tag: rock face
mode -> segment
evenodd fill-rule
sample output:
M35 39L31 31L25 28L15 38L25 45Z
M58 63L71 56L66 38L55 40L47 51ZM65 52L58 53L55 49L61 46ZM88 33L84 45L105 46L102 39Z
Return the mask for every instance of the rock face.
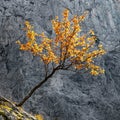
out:
M0 120L38 120L36 118L29 114L25 112L22 108L18 108L11 102L4 98L0 96Z
M20 51L15 43L18 39L23 42L26 41L25 34L23 30L24 21L27 20L31 22L35 26L35 30L39 33L43 31L50 37L53 36L53 31L51 25L51 20L57 15L61 18L61 13L65 7L70 10L70 15L77 14L79 15L86 10L88 10L89 14L84 23L82 23L83 31L84 33L91 29L95 30L96 34L99 38L99 42L102 43L107 51L106 55L98 60L98 64L105 68L106 71L104 75L102 75L95 77L81 71L77 73L67 72L60 71L47 83L40 89L36 91L34 95L26 102L24 106L27 111L35 113L40 113L44 115L45 120L120 120L120 71L120 33L119 35L120 27L120 0L0 0L0 69L0 94L4 96L17 102L21 100L31 88L35 85L41 80L44 75L43 65L40 62L39 58L35 57L28 53Z

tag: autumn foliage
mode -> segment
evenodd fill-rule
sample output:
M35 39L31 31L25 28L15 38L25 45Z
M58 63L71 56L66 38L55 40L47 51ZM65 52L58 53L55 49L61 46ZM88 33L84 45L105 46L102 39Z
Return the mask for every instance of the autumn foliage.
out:
M53 76L56 71L61 70L78 70L85 69L89 71L92 75L96 75L104 73L104 70L99 66L95 65L94 61L96 57L100 56L104 54L105 54L105 50L103 48L101 44L99 44L96 48L96 37L93 30L88 31L88 33L84 34L81 33L81 28L80 24L85 18L87 14L86 11L83 15L79 16L76 15L69 19L69 12L66 8L61 15L63 15L62 20L59 20L58 16L53 20L52 21L52 26L55 34L55 38L49 38L43 33L39 34L35 32L33 26L27 21L25 22L25 26L24 31L25 29L27 39L28 41L24 44L23 44L19 41L16 43L20 46L20 50L27 51L31 52L34 56L39 56L41 60L44 64L45 71L45 75L44 79L40 81L37 85L32 88L29 93L25 96L21 102L16 105L20 106L24 104L38 88L42 86L49 78ZM41 42L39 43L37 42L37 38L41 37Z
M39 56L44 64L48 65L52 63L53 66L54 64L54 67L58 65L60 66L59 68L65 70L63 69L68 69L71 67L75 68L76 69L81 69L85 68L90 71L91 74L93 75L97 75L101 73L104 73L104 71L101 67L94 64L94 58L95 58L104 54L105 54L105 50L103 48L101 44L97 47L97 50L95 47L96 37L93 30L90 30L88 33L84 34L81 35L81 28L80 24L85 18L87 14L86 11L83 15L79 16L75 15L73 18L69 19L69 12L66 8L62 13L63 17L61 21L60 21L57 15L53 21L52 19L52 25L55 35L55 37L51 39L47 37L44 33L39 34L35 32L32 25L27 21L25 22L25 26L26 36L28 40L27 43L23 44L19 41L16 42L20 45L20 50L26 51L30 51L33 55L38 56ZM37 43L36 38L37 37L41 37L42 40L41 43Z

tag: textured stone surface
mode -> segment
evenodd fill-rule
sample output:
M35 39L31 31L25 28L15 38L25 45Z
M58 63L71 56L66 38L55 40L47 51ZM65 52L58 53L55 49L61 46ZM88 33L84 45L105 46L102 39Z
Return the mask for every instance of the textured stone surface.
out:
M18 47L15 43L16 40L26 41L25 34L22 29L23 29L23 24L25 20L29 20L35 27L35 30L40 33L40 32L44 31L49 37L53 36L53 33L51 25L51 20L57 15L61 17L61 13L64 8L69 8L71 15L76 14L80 15L83 11L88 10L89 14L85 21L82 24L83 28L83 32L85 32L92 28L94 29L100 41L108 52L104 57L98 60L100 65L104 67L106 71L104 75L95 77L93 77L86 73L81 72L75 73L66 73L62 71L58 73L44 86L36 92L24 106L28 111L35 113L40 113L44 115L46 120L111 120L120 120L120 71L120 33L120 0L0 0L0 69L0 94L6 97L16 101L20 101L23 97L28 92L30 88L40 81L44 75L43 65L40 62L39 58L35 57L28 53L19 51Z
M0 120L37 120L35 117L30 114L29 114L26 112L20 107L16 107L15 104L14 104L10 101L5 98L4 98L0 96Z

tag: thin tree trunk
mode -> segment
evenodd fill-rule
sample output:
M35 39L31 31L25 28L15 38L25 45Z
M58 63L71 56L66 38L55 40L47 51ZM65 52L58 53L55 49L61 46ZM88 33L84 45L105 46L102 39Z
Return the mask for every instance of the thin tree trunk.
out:
M52 77L52 75L59 69L59 65L58 67L54 68L52 72L50 73L52 74L50 74L44 78L41 82L31 89L29 93L22 99L22 101L15 105L18 106L22 106L32 95L36 90L40 87L51 77Z

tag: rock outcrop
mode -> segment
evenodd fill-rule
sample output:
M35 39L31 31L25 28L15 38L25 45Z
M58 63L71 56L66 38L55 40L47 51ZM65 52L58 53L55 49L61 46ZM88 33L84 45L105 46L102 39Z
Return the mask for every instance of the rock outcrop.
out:
M61 18L61 13L65 7L70 10L70 15L77 14L79 15L86 10L90 13L83 24L82 22L83 32L87 32L91 27L95 32L99 39L98 44L102 43L107 51L107 53L104 57L97 59L97 64L99 64L105 68L105 74L95 77L94 77L83 71L79 71L78 73L66 72L61 71L51 78L51 80L47 83L40 89L36 91L30 99L25 103L24 108L29 112L42 114L45 118L45 120L110 120L120 120L120 55L120 0L0 0L0 94L12 100L17 102L21 100L33 86L37 84L41 80L44 75L43 65L40 62L39 58L33 56L29 53L21 52L15 42L18 39L23 42L26 42L25 34L23 30L25 20L30 21L34 26L35 30L39 33L44 32L50 37L54 35L51 24L51 20L57 15Z
M14 104L5 98L0 96L0 120L38 120L33 116L31 115L26 112L21 108L20 107L16 107L15 104Z

